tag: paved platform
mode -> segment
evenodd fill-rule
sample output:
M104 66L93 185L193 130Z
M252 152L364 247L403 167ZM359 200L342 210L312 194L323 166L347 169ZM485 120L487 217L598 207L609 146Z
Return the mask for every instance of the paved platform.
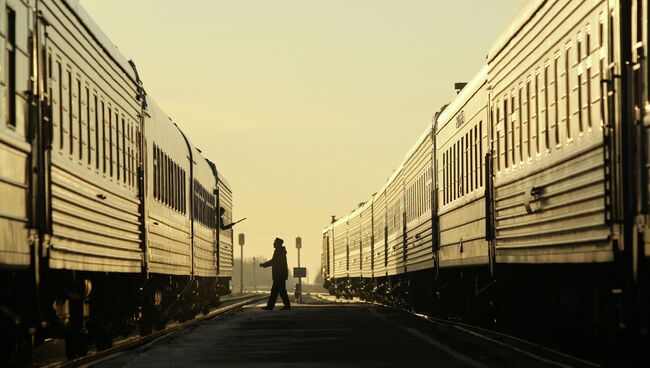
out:
M540 367L545 365L497 345L490 344L428 322L400 311L362 303L340 303L307 296L303 304L294 304L290 311L264 311L260 309L263 304L249 306L239 311L215 318L160 339L142 347L97 363L96 367L282 367L462 367Z

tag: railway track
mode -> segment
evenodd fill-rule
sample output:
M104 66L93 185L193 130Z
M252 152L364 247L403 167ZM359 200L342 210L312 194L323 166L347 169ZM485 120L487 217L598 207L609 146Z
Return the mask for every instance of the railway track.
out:
M50 361L44 364L36 362L33 366L41 368L67 368L87 366L108 358L118 353L128 350L143 346L147 344L167 336L177 331L199 323L206 320L216 317L241 308L247 305L267 299L269 295L263 294L256 294L256 295L234 298L223 301L225 305L217 308L211 311L207 314L185 322L171 325L162 330L143 336L129 336L115 342L113 347L100 351L91 351L88 355L67 361L63 358L58 361Z
M433 317L401 308L397 308L403 312L438 326L451 328L461 333L466 334L485 341L489 343L501 346L547 365L563 368L577 367L582 368L591 368L600 367L603 365L580 358L528 341L524 339L501 332L480 327L462 322L454 321ZM326 301L332 301L340 303L353 303L357 302L371 304L393 309L396 309L392 306L376 302L370 302L355 298L351 300L344 300L320 294L316 296Z

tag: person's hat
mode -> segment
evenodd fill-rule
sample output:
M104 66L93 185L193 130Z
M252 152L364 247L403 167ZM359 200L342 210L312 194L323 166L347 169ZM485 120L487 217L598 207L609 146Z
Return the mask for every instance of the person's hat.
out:
M284 240L280 238L276 237L274 241L274 245L282 245L284 242Z

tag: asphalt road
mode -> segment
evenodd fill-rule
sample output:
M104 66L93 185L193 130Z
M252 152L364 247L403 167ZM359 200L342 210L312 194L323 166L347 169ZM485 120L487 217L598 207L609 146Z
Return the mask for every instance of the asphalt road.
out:
M362 303L338 303L307 296L304 304L294 304L290 311L264 311L259 308L264 304L252 305L236 312L230 313L174 333L137 349L125 352L97 363L95 367L256 367L425 367L544 367L548 365L502 346L496 345L446 327L433 324L400 311Z

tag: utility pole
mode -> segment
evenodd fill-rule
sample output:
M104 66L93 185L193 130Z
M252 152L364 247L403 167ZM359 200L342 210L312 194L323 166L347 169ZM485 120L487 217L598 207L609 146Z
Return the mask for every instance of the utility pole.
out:
M300 268L300 251L302 246L301 237L296 237L295 241L296 243L297 252L298 264L298 268ZM302 277L298 277L299 282L298 285L298 298L297 298L299 302L302 302L302 283L301 281Z
M240 248L240 294L243 294L244 277L242 276L244 275L243 268L243 247L245 243L245 235L241 232L238 236L238 242L241 247Z
M256 268L256 257L253 257L253 262L252 267L253 275L252 273L253 279L253 291L257 290L256 289L256 274L255 276Z

